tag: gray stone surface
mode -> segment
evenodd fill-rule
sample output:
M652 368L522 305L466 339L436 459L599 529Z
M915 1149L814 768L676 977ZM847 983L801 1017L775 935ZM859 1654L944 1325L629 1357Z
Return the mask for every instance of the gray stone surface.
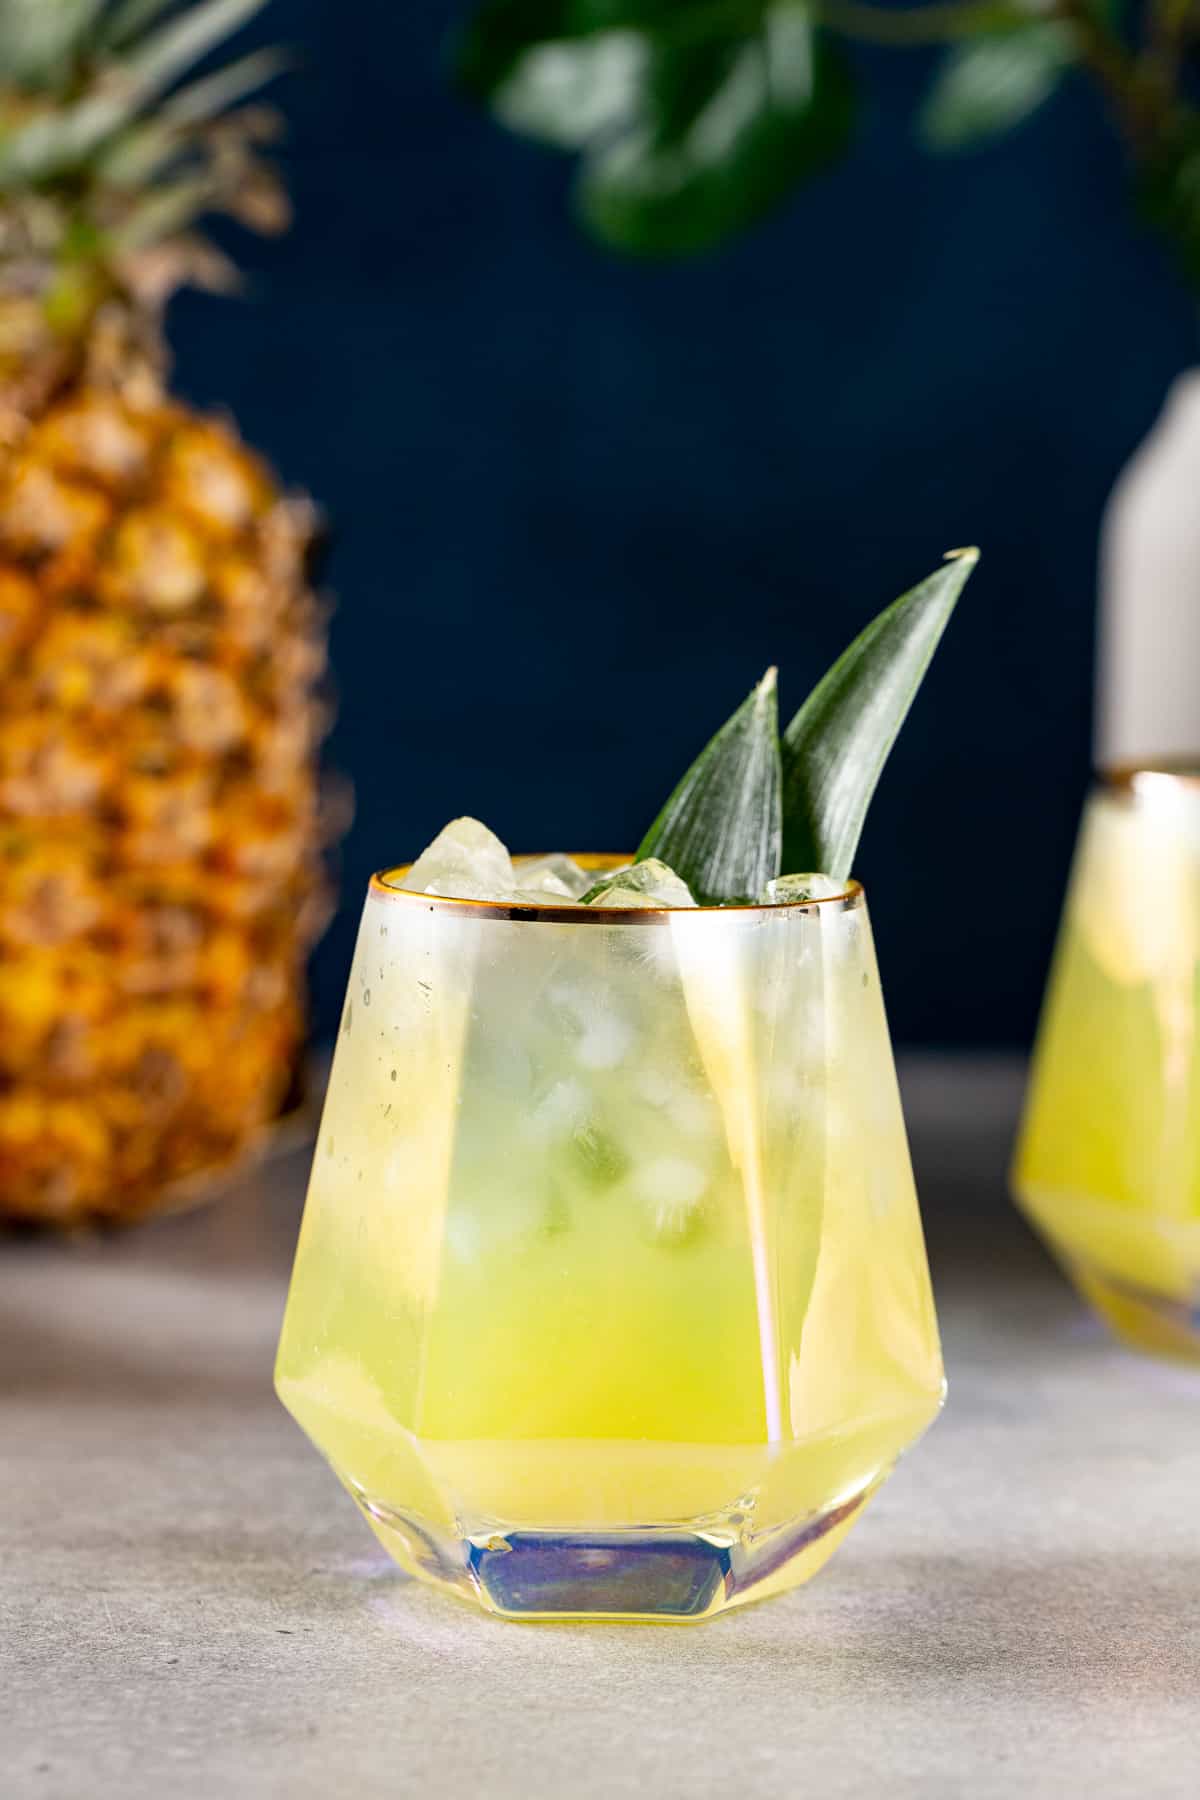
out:
M306 1159L277 1162L209 1211L111 1239L63 1246L16 1242L0 1246L0 1787L5 1800L207 1800L484 1796L489 1800L887 1796L889 1800L1194 1796L1200 1787L1200 1374L1124 1354L1089 1320L1003 1202L1003 1175L1019 1087L1013 1065L919 1062L905 1070L910 1122L925 1202L951 1388L948 1410L811 1587L695 1629L532 1627L492 1622L393 1573L332 1476L272 1399L270 1371Z

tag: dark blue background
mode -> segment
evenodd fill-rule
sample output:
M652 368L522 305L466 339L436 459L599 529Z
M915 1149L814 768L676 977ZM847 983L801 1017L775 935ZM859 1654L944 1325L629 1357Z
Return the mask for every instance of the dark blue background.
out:
M774 660L788 711L865 620L957 543L980 542L985 554L884 778L861 848L896 1037L908 1042L1022 1042L1031 1031L1089 760L1096 528L1107 489L1195 347L1192 303L1162 250L1131 223L1119 160L1090 92L1069 90L1019 136L963 160L931 161L913 145L908 117L929 65L909 52L859 57L870 106L853 156L751 237L713 260L666 267L619 262L585 243L568 220L569 163L508 137L450 91L441 54L454 8L275 0L256 32L297 46L304 64L275 91L291 125L284 160L298 215L287 240L236 244L252 279L242 302L183 296L172 313L178 385L195 402L233 407L247 437L323 503L335 536L327 577L339 600L332 644L342 701L330 757L355 780L359 811L343 855L343 909L314 963L318 1031L331 1032L369 870L412 854L456 811L476 812L516 847L629 847L697 748Z

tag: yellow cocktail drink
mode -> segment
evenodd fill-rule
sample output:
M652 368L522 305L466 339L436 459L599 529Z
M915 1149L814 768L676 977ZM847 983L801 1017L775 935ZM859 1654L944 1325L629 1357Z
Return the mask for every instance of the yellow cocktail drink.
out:
M1045 1009L1015 1171L1015 1185L1023 1206L1051 1243L1079 1287L1121 1335L1145 1349L1200 1358L1200 886L1200 778L1180 771L1145 770L1114 778L1093 796L1087 809Z
M507 1615L695 1618L807 1578L829 1554L894 1461L934 1418L944 1390L934 1311L866 910L860 888L807 904L669 910L493 904L404 892L401 872L374 881L365 908L317 1151L277 1365L279 1395L331 1462L385 1545L409 1568Z

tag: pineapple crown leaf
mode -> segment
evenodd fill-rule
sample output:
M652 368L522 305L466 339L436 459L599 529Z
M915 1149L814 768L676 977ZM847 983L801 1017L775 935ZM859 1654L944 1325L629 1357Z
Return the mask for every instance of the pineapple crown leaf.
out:
M159 16L171 9L176 0L119 0L113 6L102 0L105 7L105 19L100 32L101 43L116 50L136 36Z
M118 133L131 125L195 63L260 10L266 0L201 0L133 46L123 58L108 58L87 36L69 46L69 59L83 64L80 94L69 100L54 96L49 107L24 118L30 97L18 91L25 104L9 108L14 120L6 131L0 126L0 187L45 182L85 162ZM21 13L30 0L4 0L0 7L0 47L5 42L8 8Z
M167 90L176 79L261 10L267 0L200 0L144 39L122 65L140 107Z
M259 147L278 133L275 115L260 105L237 106L286 66L280 51L257 49L188 81L187 72L251 20L267 0L0 0L0 257L107 266L118 286L129 286L133 256L181 236L201 214L222 211L261 232L281 229L289 217L281 184ZM179 264L200 267L191 254Z
M0 0L0 71L5 79L25 90L62 86L69 77L78 49L98 20L108 0Z
M779 871L781 835L781 774L775 670L773 666L686 772L637 848L637 862L654 856L665 862L685 881L701 903L717 903L754 898Z
M281 49L269 48L248 53L211 74L178 89L163 102L159 118L176 127L198 124L227 113L233 104L261 88L289 67L292 59Z
M816 686L787 726L782 745L784 792L784 858L789 868L822 870L839 880L848 877L871 799L886 762L962 590L980 559L975 547L948 552L941 566L871 621Z
M774 668L700 754L670 796L639 847L636 860L659 857L681 876L702 904L757 897L780 872L820 871L842 881L848 878L869 804L885 763L960 594L980 557L977 548L949 552L941 567L879 614L857 637L808 696L779 740Z

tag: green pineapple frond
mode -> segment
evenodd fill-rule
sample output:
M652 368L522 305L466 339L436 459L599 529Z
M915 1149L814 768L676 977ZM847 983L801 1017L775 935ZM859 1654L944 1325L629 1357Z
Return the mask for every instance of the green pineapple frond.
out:
M226 213L257 232L277 232L288 224L288 203L277 174L262 151L279 133L276 115L259 104L242 105L281 69L284 60L276 50L258 50L197 74L195 69L260 10L266 0L0 0L0 260L35 260L106 272L125 282L140 268L152 293L184 279L228 286L234 271L191 227L203 214Z

